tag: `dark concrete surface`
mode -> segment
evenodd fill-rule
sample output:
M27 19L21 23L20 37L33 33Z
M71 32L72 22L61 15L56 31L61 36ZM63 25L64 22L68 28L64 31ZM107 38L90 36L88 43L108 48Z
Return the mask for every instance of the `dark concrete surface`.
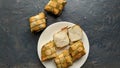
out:
M82 67L83 68L120 68L120 0L67 0L68 2L63 12L59 17L55 17L49 14L47 14L47 18L48 18L47 22L47 26L54 23L55 22L62 21L66 21L73 22L77 24L81 25L81 26L87 34L90 42L90 53L88 58L86 62ZM43 9L45 5L49 0L0 0L0 68L44 68L44 67L39 60L37 53L37 43L42 31L38 33L34 34L30 32L29 23L28 19L29 17L37 14L42 11L44 11Z

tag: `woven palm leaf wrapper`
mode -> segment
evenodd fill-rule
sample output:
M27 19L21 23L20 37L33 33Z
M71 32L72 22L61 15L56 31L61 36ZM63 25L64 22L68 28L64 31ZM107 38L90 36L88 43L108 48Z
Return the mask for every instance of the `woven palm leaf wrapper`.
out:
M46 27L46 18L45 13L42 12L37 15L33 16L29 18L30 24L31 33L32 32L38 32L42 30Z
M66 0L50 0L47 5L46 5L44 9L48 12L49 12L55 15L60 15L66 3L67 3Z
M71 57L72 57L73 62L77 60L86 54L85 49L83 45L83 42L79 40L79 41L76 42L72 44L71 45L69 49Z
M57 68L67 68L72 65L73 61L72 63L72 59L69 53L69 50L64 50L62 53L57 56L54 60L56 64Z
M41 54L41 60L44 61L51 59L57 56L56 51L55 45L53 41L48 42L47 44L43 45L41 52L42 56Z

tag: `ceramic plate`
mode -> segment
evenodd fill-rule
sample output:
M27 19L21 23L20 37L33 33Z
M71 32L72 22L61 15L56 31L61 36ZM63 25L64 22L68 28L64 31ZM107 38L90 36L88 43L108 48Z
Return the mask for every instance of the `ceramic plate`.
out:
M52 24L49 26L44 30L39 38L38 43L37 50L39 58L43 65L47 68L56 68L56 66L53 60L51 60L43 62L41 60L41 50L42 46L52 40L53 40L53 34L61 30L61 28L63 28L67 26L69 27L70 26L76 25L75 24L68 22L57 22L53 24ZM83 29L83 39L82 39L86 52L86 54L81 58L77 61L74 62L72 66L68 67L71 68L80 68L85 62L88 56L89 52L89 43L88 38L85 32L84 31Z

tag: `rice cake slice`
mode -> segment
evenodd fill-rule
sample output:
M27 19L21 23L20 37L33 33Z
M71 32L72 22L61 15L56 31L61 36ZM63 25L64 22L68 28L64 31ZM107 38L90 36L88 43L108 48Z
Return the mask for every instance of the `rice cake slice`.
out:
M56 47L61 48L62 48L68 45L69 43L69 38L67 34L68 30L66 27L64 28L60 31L56 33L53 35L53 39L56 45Z
M79 25L75 25L73 26L68 29L68 33L70 40L72 43L76 41L81 40L83 36L83 32Z

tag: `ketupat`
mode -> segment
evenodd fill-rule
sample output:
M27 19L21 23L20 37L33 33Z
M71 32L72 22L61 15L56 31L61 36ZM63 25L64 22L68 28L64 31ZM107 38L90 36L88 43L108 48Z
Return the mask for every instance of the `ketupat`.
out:
M83 32L80 26L79 25L75 25L73 26L68 29L68 33L71 43L75 42L82 39L83 37Z
M33 16L29 18L30 24L31 33L32 32L39 32L39 31L44 29L46 26L46 18L45 13L42 12L37 15Z
M48 12L49 12L55 15L60 15L60 14L62 11L66 3L67 3L66 0L50 0L47 5L46 5L44 9Z
M65 28L63 28L58 32L53 35L53 39L55 43L57 48L62 48L68 45L69 45L69 38L67 34L68 30L66 26Z
M79 41L76 42L72 44L71 45L69 49L69 51L73 61L75 61L80 58L86 54L85 49L83 45L83 42L79 40Z
M67 68L73 64L72 59L69 53L69 50L64 50L62 53L57 56L54 60L56 64L57 68Z
M55 45L53 41L48 42L47 44L43 45L41 52L42 56L41 54L41 60L43 61L51 59L57 56L56 51Z

